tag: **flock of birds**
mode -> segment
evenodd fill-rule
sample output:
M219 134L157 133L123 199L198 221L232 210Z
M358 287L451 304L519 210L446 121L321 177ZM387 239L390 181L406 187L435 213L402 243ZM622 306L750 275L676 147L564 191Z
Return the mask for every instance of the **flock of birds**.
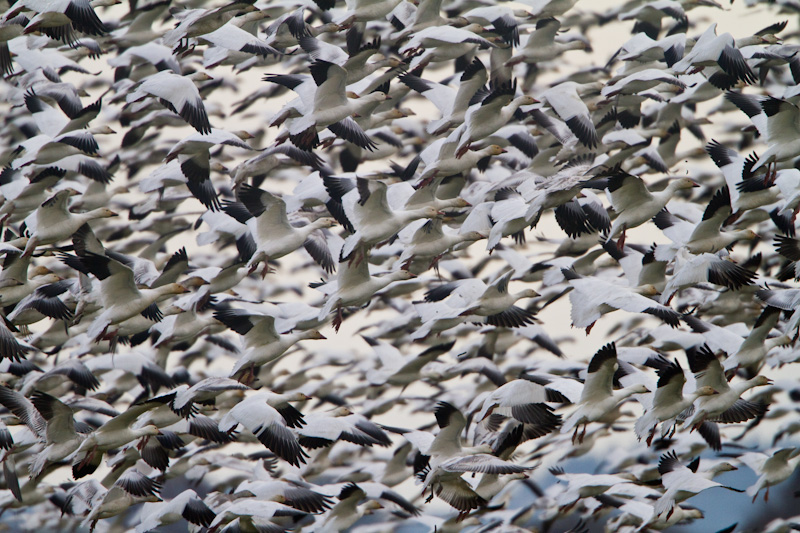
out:
M718 487L767 500L771 488L791 478L800 460L797 431L800 242L795 235L800 202L800 59L795 30L777 17L777 4L796 14L793 2L772 3L776 24L737 39L705 19L724 7L713 0L631 0L601 12L571 0L522 0L510 3L457 0L237 1L209 9L202 1L15 0L0 17L0 94L6 104L2 129L0 320L0 443L2 516L15 530L132 529L139 533L176 523L195 531L399 531L660 530L703 517L686 499ZM607 63L574 69L569 61L595 53L588 37L608 24L618 28ZM731 486L714 478L745 465L758 477L751 486ZM778 518L755 529L786 532L800 521ZM591 472L573 472L598 450L611 450ZM558 334L569 320L581 339L576 348Z

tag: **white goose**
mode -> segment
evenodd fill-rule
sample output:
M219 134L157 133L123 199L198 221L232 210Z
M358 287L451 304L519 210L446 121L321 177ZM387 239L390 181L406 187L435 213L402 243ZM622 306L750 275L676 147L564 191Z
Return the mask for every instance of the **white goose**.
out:
M621 402L633 395L646 393L650 391L642 384L636 384L613 392L613 378L618 366L616 347L614 343L610 343L603 347L594 355L587 368L587 373L581 397L576 409L566 420L561 428L561 433L567 433L574 428L572 442L582 442L589 423L602 420L610 415ZM579 436L578 432L581 424L585 427Z
M279 334L275 329L275 320L274 316L254 314L236 309L220 309L213 314L215 318L237 333L243 336L246 352L237 361L229 375L247 383L252 382L255 377L255 369L276 360L286 353L288 349L301 340L326 339L323 335L316 330L305 330L294 333Z
M663 422L661 436L666 436L671 428L675 429L675 423L667 424L678 416L686 409L693 405L694 401L703 396L718 394L711 386L700 387L684 397L683 390L686 379L682 368L679 363L675 361L657 371L659 377L656 389L649 402L643 401L646 411L636 422L634 428L637 436L640 440L644 437L648 446L651 444L659 423Z
M690 365L690 369L694 374L699 387L709 386L719 393L697 399L697 407L693 413L686 413L687 419L683 427L699 428L704 421L724 423L734 423L743 422L764 414L767 410L768 406L764 404L752 402L739 398L743 393L755 387L770 385L772 381L764 375L758 375L748 380L737 382L730 386L727 380L721 364L715 355L706 345L687 350L687 358Z
M128 267L117 261L105 256L88 252L83 256L72 256L64 253L61 258L67 265L85 274L92 274L100 280L100 292L103 305L103 310L90 325L87 334L93 340L97 340L105 334L110 326L114 326L141 313L153 320L159 320L161 315L157 305L158 301L168 296L188 292L191 285L196 283L191 280L187 285L172 283L151 289L138 289L135 283L133 271Z
M193 82L198 81L206 81L213 78L201 72L188 77L181 76L170 71L161 71L142 80L135 90L127 95L125 100L129 103L136 102L149 96L157 97L174 112L178 114L188 123L200 133L211 133L211 127L203 101L197 88Z
M268 261L278 259L303 246L314 259L328 272L334 271L334 261L323 239L311 237L318 230L332 227L336 224L332 218L323 217L299 227L292 225L287 217L286 204L284 200L260 189L244 184L239 188L239 199L253 216L247 223L256 242L256 248L248 263L248 268L255 268L259 262L263 262L262 278L269 271Z
M31 256L38 245L54 244L70 237L83 225L93 220L117 216L118 214L106 208L100 208L83 213L71 213L68 209L69 198L76 192L71 189L63 189L41 204L35 215L35 223L27 225L32 232L25 247L24 256Z
M789 478L800 464L800 454L798 448L788 447L776 451L769 455L757 452L749 452L739 456L739 460L743 462L760 476L755 483L746 489L748 496L752 496L752 501L755 502L761 489L767 488L764 494L764 502L768 501L769 488L782 482Z

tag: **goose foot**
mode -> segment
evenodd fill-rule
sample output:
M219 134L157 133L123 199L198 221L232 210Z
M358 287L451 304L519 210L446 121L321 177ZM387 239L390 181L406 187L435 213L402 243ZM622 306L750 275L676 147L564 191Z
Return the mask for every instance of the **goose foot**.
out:
M343 318L342 311L341 306L337 307L337 312L332 323L334 327L337 334L343 321Z
M618 240L617 245L619 251L623 251L625 243L626 237L627 224L623 224L621 234Z
M654 427L652 431L650 433L648 438L646 439L646 443L649 448L651 445L656 432L657 427Z

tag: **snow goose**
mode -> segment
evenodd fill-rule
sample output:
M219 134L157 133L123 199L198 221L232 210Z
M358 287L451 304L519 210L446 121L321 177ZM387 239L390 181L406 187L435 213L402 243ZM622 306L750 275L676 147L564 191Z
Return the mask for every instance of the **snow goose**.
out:
M276 360L295 344L302 340L325 339L317 330L306 330L293 333L279 334L275 329L275 318L269 315L255 314L236 309L221 309L214 312L215 318L237 333L243 336L246 349L245 353L237 361L229 375L238 379L252 382L255 377L255 369Z
M319 265L330 274L334 269L334 261L323 238L315 238L311 235L320 229L333 227L336 223L332 218L323 217L299 227L292 225L287 217L286 204L284 200L260 189L242 183L238 193L239 199L254 218L252 223L247 223L256 242L256 248L247 266L254 269L259 262L263 262L262 278L267 274L269 261L278 259L303 246Z
M313 60L323 60L340 65L347 71L347 85L357 83L377 70L384 67L390 67L395 68L401 65L401 61L395 58L384 58L368 64L367 59L379 52L381 44L380 36L367 43L356 42L352 39L347 39L347 53L337 46L317 39L307 34L299 37L298 42L303 49Z
M717 191L709 202L700 220L693 224L694 221L685 221L673 215L665 208L656 215L653 220L657 227L663 231L665 235L673 241L673 245L666 247L657 247L656 252L657 258L661 260L670 259L665 256L664 248L671 248L684 247L692 254L713 253L732 246L736 242L743 239L751 240L757 237L756 233L748 229L726 231L721 229L732 213L728 188L726 185Z
M148 478L136 469L132 468L124 472L108 489L99 482L93 479L73 486L67 493L65 512L72 514L86 514L82 526L88 526L91 533L99 520L116 516L124 512L132 506L144 502L161 502L159 495L161 484Z
M421 161L425 166L423 172L419 175L418 187L424 187L434 178L439 177L444 178L456 175L464 174L476 168L480 171L486 171L490 162L490 158L506 152L500 145L491 145L475 150L468 150L460 157L456 156L457 140L443 139L437 139L422 151L417 158L411 162L404 172L404 176L413 177L413 172Z
M397 262L406 269L410 269L412 264L416 261L426 262L425 270L432 267L437 267L439 259L451 249L461 249L478 240L482 239L487 236L477 231L457 232L446 231L441 218L428 219L423 223L411 225L399 234L400 241L407 245ZM409 229L416 229L413 233ZM414 272L419 274L418 269Z
M550 106L557 115L564 121L571 131L585 147L592 149L598 145L598 135L590 115L589 109L581 97L581 91L600 89L594 83L584 86L575 82L567 81L559 84L541 93L538 97L539 101L543 102Z
M676 62L683 58L686 39L685 34L670 35L660 40L653 39L644 33L638 33L626 42L609 62L609 65L616 58L625 61L634 61L645 63L664 60L669 68L673 66Z
M81 257L62 254L61 259L69 266L85 274L91 274L100 280L100 291L104 310L92 323L87 332L91 340L97 340L106 333L109 327L117 325L141 313L156 321L162 316L156 302L168 296L188 292L189 286L177 283L172 283L151 289L137 289L133 271L128 267L109 257L88 252Z
M482 140L506 125L520 107L534 104L539 102L532 97L525 95L514 97L516 93L516 82L497 86L478 104L470 107L465 114L464 124L456 130L448 137L448 141L457 141L456 157L460 158L469 150L471 143Z
M325 320L333 310L337 309L337 315L332 322L337 332L342 322L342 308L350 306L363 306L369 303L375 293L395 282L412 278L416 276L407 270L395 270L380 276L372 276L369 270L368 259L368 252L358 248L351 262L340 262L336 280L323 285L314 286L326 295L325 302L319 314L319 320Z
M177 45L174 53L182 53L188 50L190 38L202 37L223 27L236 16L256 10L252 5L240 2L233 2L214 9L175 9L171 11L171 15L180 21L175 28L170 30L163 34L163 43L167 46Z
M568 473L561 467L552 467L548 471L557 478L558 483L566 482L567 486L556 496L556 503L563 510L568 510L581 499L594 497L604 494L614 487L620 486L624 490L625 486L631 483L630 477L624 477L620 475L602 474Z
M28 224L32 233L26 245L24 255L29 256L33 253L37 246L53 244L71 237L80 228L86 223L97 219L117 216L118 214L106 208L100 208L83 213L71 213L68 209L69 198L76 192L71 189L63 189L42 203L35 213L35 224Z
M697 398L697 408L685 413L686 418L685 427L698 428L705 421L729 424L743 422L762 415L767 411L768 406L764 404L751 402L740 398L743 393L752 388L771 384L772 380L762 375L757 375L753 378L730 385L726 378L721 364L717 357L707 346L705 345L687 350L687 357L691 370L695 376L698 387L711 386L718 394Z
M647 297L658 294L657 289L651 285L645 285L631 288L610 282L597 277L582 277L572 270L562 269L562 273L572 289L570 293L571 313L572 323L574 327L586 328L590 331L595 322L604 314L619 309L634 313L650 314L660 319L673 328L678 326L681 315L669 307L661 304Z
M30 400L18 392L6 387L0 387L0 402L14 414L20 421L26 425L41 443L43 447L36 455L28 467L31 478L36 478L42 473L47 465L60 461L74 452L81 443L84 436L76 432L72 409L56 398L43 392L36 392Z
M200 39L213 45L215 48L207 50L204 59L204 67L211 68L221 64L231 57L231 52L246 55L256 55L265 58L271 55L277 57L282 56L283 52L273 47L266 41L257 37L256 33L260 22L270 16L264 11L253 11L236 17L214 31L202 35ZM252 33L246 27L254 25L255 29Z
M680 248L677 252L673 268L673 275L668 281L661 296L661 302L665 304L669 302L674 294L678 291L705 281L726 287L732 290L737 290L746 285L752 284L753 279L757 277L756 273L741 266L732 261L717 254L705 253L697 255L692 254L684 248Z
M553 409L544 402L555 400L558 396L541 384L525 379L515 379L499 387L483 399L481 407L476 416L477 420L483 421L491 415L499 415L512 418L524 424L531 424L536 426L538 432L549 433L558 429L561 423L561 416L553 413Z
M703 335L709 347L725 351L728 356L724 362L723 367L726 372L743 368L747 369L754 374L758 372L763 365L769 351L774 347L789 343L791 339L786 335L767 338L778 322L780 313L780 309L770 306L766 306L755 322L752 328L744 337L731 330L703 321L693 315L685 315L683 319L692 330Z
M800 455L797 448L791 447L777 450L769 455L758 452L750 452L740 455L738 459L752 469L759 477L755 483L746 489L747 496L751 496L754 503L761 489L766 488L763 501L768 502L769 488L782 482L791 476L800 464Z
M338 136L361 147L370 150L375 146L351 117L373 103L385 101L387 97L386 93L378 91L365 95L351 101L346 94L347 71L337 64L322 60L317 60L309 66L313 80L316 86L313 93L307 88L300 90L302 79L277 75L266 75L263 80L284 85L294 90L298 89L304 109L301 116L287 120L287 134L292 143L304 150L309 150L319 143L318 132L326 128Z
M700 387L684 397L683 390L686 378L682 368L677 361L657 370L658 378L657 388L649 402L645 402L645 413L636 421L634 429L639 441L645 436L647 445L650 446L654 437L659 423L663 422L661 436L666 436L671 428L675 429L675 423L668 424L702 396L707 396L718 393L711 386Z
M493 48L498 45L480 36L484 29L480 24L473 23L461 28L446 25L429 27L415 33L411 39L399 50L400 54L408 56L414 55L410 65L411 69L434 62L439 62L451 60L469 53L479 46L486 48Z
M213 510L207 506L194 490L188 488L168 501L156 503L147 503L142 510L142 519L135 529L135 533L144 533L162 526L173 524L183 519L190 523L207 528L217 515Z
M196 412L197 408L194 404L202 404L206 405L216 399L216 397L228 391L249 390L247 386L229 378L221 377L211 377L201 380L189 387L185 385L177 389L175 396L171 403L172 409L177 413L187 418L193 416Z
M309 513L323 513L332 506L332 499L327 495L298 484L277 479L270 478L268 479L257 479L245 480L237 486L234 494L244 496L250 495L260 500L279 501L296 509Z
M661 456L658 470L661 475L661 481L666 490L664 494L656 501L655 511L658 516L667 513L667 520L675 504L683 501L705 490L716 487L720 487L739 492L743 492L714 481L713 477L724 472L738 470L732 464L725 462L718 463L707 470L699 470L699 457L687 467L681 463L676 453L672 451Z
M142 80L133 92L128 93L125 100L129 103L136 102L149 96L157 97L161 103L181 117L201 134L210 134L212 130L202 99L194 81L206 81L213 78L201 72L185 77L169 71L161 71Z
M619 366L615 343L609 343L601 348L592 358L587 368L587 374L580 400L577 405L577 409L568 417L561 428L561 433L567 433L574 428L572 442L582 442L589 423L601 420L609 415L622 401L635 394L642 394L650 391L642 384L636 384L613 392L613 377ZM579 437L578 430L581 424L585 427Z
M10 18L25 9L38 13L30 21L26 27L24 33L31 33L35 31L40 31L53 38L61 39L70 44L74 39L71 35L71 28L90 35L105 35L108 31L107 27L100 21L89 0L24 0L14 5L12 10L5 15Z
M545 18L537 21L534 32L530 33L521 48L506 62L506 66L511 66L521 63L535 64L555 59L564 53L571 50L586 50L586 43L580 40L575 40L563 43L554 40L561 26L560 22L553 18Z
M217 194L210 180L210 150L217 146L232 146L248 150L254 150L245 141L254 137L246 131L229 132L224 130L212 128L209 132L195 133L175 144L166 156L164 161L168 163L174 159L179 160L181 172L187 179L187 186L194 196L207 208L213 210L218 210L220 206Z
M462 520L469 512L486 504L486 500L476 493L462 477L466 472L496 474L518 474L532 469L511 463L488 453L492 451L491 446L483 445L472 448L464 448L461 444L461 435L466 426L466 418L457 408L446 402L438 402L434 411L440 430L435 437L420 431L404 433L404 437L415 445L425 457L415 465L416 475L424 484L423 493L431 490L426 502L437 496L459 511L459 516Z
M362 335L365 341L373 348L379 364L378 368L367 370L366 377L370 384L377 386L387 384L394 386L405 387L421 378L421 371L424 366L441 355L448 352L453 346L454 342L433 346L414 356L406 356L390 344Z
M325 178L326 188L333 198L338 198L344 208L346 216L356 231L347 237L340 253L340 261L349 260L357 249L370 247L391 238L408 223L421 218L434 218L441 213L433 206L421 206L415 209L399 210L391 209L387 197L387 185L380 181L357 177L355 187L349 182L334 178Z
M339 407L330 412L317 412L308 414L305 418L306 424L296 430L300 444L307 449L316 449L330 446L340 440L349 442L364 447L371 447L375 445L386 447L391 446L391 441L387 434L377 425L361 415L356 414L346 407Z
M476 23L486 26L491 25L493 28L493 32L501 36L503 41L509 45L519 45L519 31L516 16L518 12L521 15L528 15L525 11L516 12L510 8L503 6L485 6L471 9L460 15L459 18L464 19L469 23Z
M672 199L677 191L698 187L697 183L688 178L682 178L671 180L663 191L653 193L649 191L641 178L624 172L619 172L610 177L606 183L606 193L613 208L617 215L608 234L607 241L623 233L628 229L636 227L650 220L659 213L664 206ZM624 244L624 236L619 240Z
M778 197L778 187L772 187L776 184L770 180L755 179L750 169L754 166L758 159L758 155L752 154L747 157L742 157L734 150L728 148L717 141L713 140L706 145L705 149L716 165L722 172L728 187L730 196L732 209L737 217L742 213L762 206L774 203Z
M298 466L305 463L308 456L301 448L297 438L291 431L290 427L300 428L307 423L295 408L291 408L295 414L282 415L271 403L277 402L281 405L285 403L283 396L267 391L261 391L247 397L230 409L220 421L219 427L221 431L231 431L241 424L254 434L262 444L291 465Z
M277 502L258 501L251 498L246 498L234 502L216 510L217 516L209 525L208 529L215 532L226 523L225 530L232 531L244 531L265 529L269 531L281 528L270 518L290 518L298 522L308 514Z
M764 151L755 164L750 168L750 172L754 172L763 166L767 166L767 182L775 180L777 163L792 159L800 152L800 140L797 139L800 132L800 109L794 104L786 100L770 97L761 101L761 106L767 118L767 138L768 148ZM773 167L772 172L769 167Z
M488 285L477 279L459 281L438 286L426 292L424 301L433 302L448 299L443 303L459 316L470 316L474 315L485 317L486 323L500 327L521 327L527 324L531 324L535 319L532 312L514 305L517 301L523 298L532 298L540 295L534 289L525 289L516 293L509 292L508 285L514 273L510 271Z
M146 438L160 434L160 430L155 425L149 424L134 429L132 425L140 415L161 405L159 402L146 402L144 403L130 406L125 412L109 420L86 436L77 448L67 458L73 461L72 467L74 479L78 479L94 472L102 460L104 453L110 450L121 447L137 439Z
M691 68L702 70L705 67L713 65L717 66L733 79L749 84L756 83L756 78L737 46L765 42L761 37L753 36L753 40L739 43L735 42L733 37L728 33L718 36L716 34L717 23L713 23L697 40L691 50L679 61L671 67L676 72L685 72Z
M413 90L418 92L436 106L442 115L440 119L430 121L425 128L431 135L439 135L445 132L451 127L463 123L465 114L469 107L469 103L478 90L484 86L488 79L487 71L480 59L476 57L463 72L459 80L459 85L455 90L446 85L426 80L410 73L400 76L399 80Z
M688 18L681 3L673 0L656 0L634 8L618 15L619 20L636 20L632 32L636 34L640 32L652 39L656 39L661 30L661 22L663 18L669 17L677 21L677 27L688 26L689 22ZM674 33L673 29L669 33Z

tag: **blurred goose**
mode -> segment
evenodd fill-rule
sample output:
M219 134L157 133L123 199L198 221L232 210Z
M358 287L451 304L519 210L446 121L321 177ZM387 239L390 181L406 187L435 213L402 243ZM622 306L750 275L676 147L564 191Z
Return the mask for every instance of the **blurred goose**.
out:
M720 487L738 492L742 491L724 485L713 480L715 476L723 472L729 472L738 468L729 463L721 462L706 470L699 470L700 457L687 466L682 464L674 451L663 454L658 463L658 472L661 476L661 482L667 490L656 502L655 511L658 516L667 513L667 520L671 514L674 505L688 499L702 491L716 487Z
M197 73L189 77L185 77L169 71L161 71L142 80L133 92L129 93L125 98L128 103L136 102L146 97L151 96L155 97L172 111L178 114L201 134L210 134L212 130L201 96L194 82L210 80L211 77L203 73Z
M190 523L204 527L208 527L217 515L213 510L207 506L194 490L187 489L169 500L157 503L148 503L143 507L142 514L143 520L136 526L135 533L144 533L165 525L173 524L183 519Z
M738 459L743 462L760 476L755 483L746 489L748 496L752 496L752 501L755 502L761 489L766 488L763 501L768 502L769 488L790 478L800 463L800 455L797 448L790 447L777 450L770 455L758 452L749 452L741 455Z

